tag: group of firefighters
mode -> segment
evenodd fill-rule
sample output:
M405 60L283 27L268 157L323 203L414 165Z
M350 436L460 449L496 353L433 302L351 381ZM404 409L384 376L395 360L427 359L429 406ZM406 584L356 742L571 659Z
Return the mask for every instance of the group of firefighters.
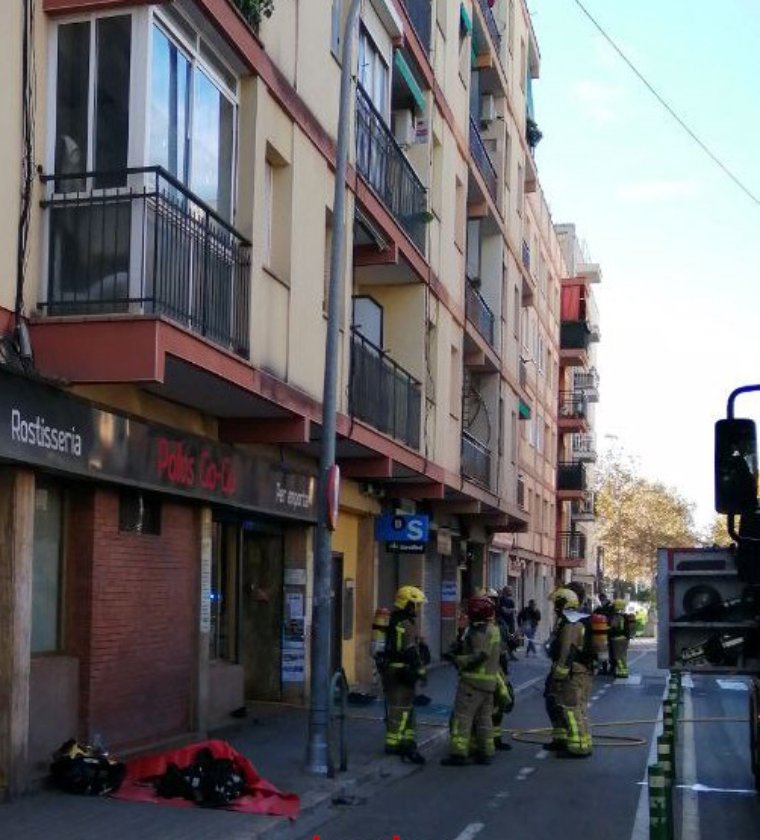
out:
M572 582L554 590L549 597L554 606L555 624L545 649L551 661L544 694L553 737L544 747L562 757L579 758L591 756L592 740L587 712L593 677L600 670L620 678L627 678L627 648L633 629L621 598L611 602L602 596L600 607L592 612L587 607L585 590L580 583ZM508 640L497 624L497 592L487 591L466 601L466 623L458 630L457 639L443 658L457 667L458 683L450 723L449 754L440 762L447 766L463 766L471 763L490 764L497 750L512 749L502 738L501 720L514 706L514 692L508 677ZM417 764L426 763L416 744L414 711L417 686L426 684L426 663L415 626L417 607L427 601L421 589L408 584L397 589L393 610L376 630L382 633L383 643L374 653L382 680L386 705L385 751Z

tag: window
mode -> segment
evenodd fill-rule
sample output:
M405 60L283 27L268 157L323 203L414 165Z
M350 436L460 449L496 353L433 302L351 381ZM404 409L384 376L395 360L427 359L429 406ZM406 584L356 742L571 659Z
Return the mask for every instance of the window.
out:
M329 290L331 267L331 258L333 235L332 211L327 207L325 210L325 227L324 250L324 271L323 294L322 307L323 313L327 313L329 298Z
M520 321L521 317L520 300L520 292L518 286L513 286L513 319L514 323L513 326L515 339L519 342L520 336Z
M522 164L518 164L517 173L517 195L516 208L518 215L522 215L523 210L524 190L524 183L523 168Z
M527 67L527 58L526 47L524 39L521 39L520 44L520 64L519 68L520 78L520 88L524 93L526 89Z
M517 446L518 442L517 423L517 414L513 411L511 414L511 422L510 431L511 435L510 448L510 460L513 465L517 463Z
M514 50L515 15L515 7L514 0L509 0L508 13L508 49L511 56Z
M119 504L119 530L140 534L161 535L161 500L159 495L132 490L121 490Z
M358 67L358 81L372 103L385 122L389 123L389 75L388 66L366 30L362 28L360 32Z
M379 349L383 349L383 307L370 296L354 296L353 304L352 327L360 334Z
M505 146L505 180L507 189L511 191L511 176L512 154L512 139L508 130L506 131Z
M458 347L451 345L450 370L450 400L449 413L453 418L458 419L460 414L462 399L462 372Z
M342 0L332 0L331 21L331 52L339 61L341 58L341 33L343 17L342 16Z
M126 169L129 135L130 62L131 53L132 19L128 14L63 25L58 30L55 136L55 170L58 175L69 175L94 170L104 174ZM103 188L125 183L125 175L101 175L95 179L95 186ZM62 179L57 186L58 191L77 191L82 186L71 179Z
M266 159L264 167L264 228L262 250L262 259L263 265L269 268L272 266L272 242L274 207L274 168L270 162Z
M535 354L536 362L539 374L543 375L545 368L544 364L545 362L545 340L542 334L537 335L536 353Z
M457 175L455 178L455 243L461 252L464 248L464 243L466 223L466 197L463 184Z
M35 492L32 580L32 605L31 653L48 653L60 650L61 599L63 524L63 494L58 486L38 481Z

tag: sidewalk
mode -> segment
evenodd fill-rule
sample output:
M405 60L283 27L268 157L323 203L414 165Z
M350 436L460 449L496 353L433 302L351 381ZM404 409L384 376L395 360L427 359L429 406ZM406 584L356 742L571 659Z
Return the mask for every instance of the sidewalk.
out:
M297 793L301 798L301 813L297 820L198 808L180 808L69 795L48 789L0 807L0 836L5 840L91 840L182 840L283 840L303 836L328 819L334 806L368 798L380 787L422 769L383 754L383 703L381 698L366 706L349 706L346 733L348 745L348 771L330 779L309 775L304 768L308 729L308 709L273 703L252 705L247 719L212 734L227 741L250 759L260 774L284 791ZM456 684L455 669L445 665L432 669L427 686L420 691L432 698L429 705L418 708L418 743L427 756L441 752L446 741L448 720ZM521 651L519 661L512 667L511 678L518 692L544 679L548 663L544 656L525 660Z

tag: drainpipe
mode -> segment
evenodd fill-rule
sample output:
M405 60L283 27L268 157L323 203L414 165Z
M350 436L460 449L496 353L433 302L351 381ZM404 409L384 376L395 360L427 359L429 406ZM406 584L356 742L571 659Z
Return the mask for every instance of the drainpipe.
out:
M320 457L317 493L318 512L313 577L309 730L307 753L307 771L326 776L329 768L328 751L329 654L331 606L331 532L328 526L328 477L335 462L339 323L345 264L345 200L348 147L350 134L352 95L351 79L353 49L361 0L351 0L343 32L342 59L333 210L333 231L329 282Z

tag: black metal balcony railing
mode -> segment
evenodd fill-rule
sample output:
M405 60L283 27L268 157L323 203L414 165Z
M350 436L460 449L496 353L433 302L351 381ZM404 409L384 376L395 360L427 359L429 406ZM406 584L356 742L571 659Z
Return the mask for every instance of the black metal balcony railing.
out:
M591 433L574 433L571 438L571 455L574 460L579 460L590 462L595 462L597 458L595 434Z
M560 345L561 349L588 350L590 339L590 331L587 322L583 321L566 321L562 320L560 328Z
M40 204L49 211L48 299L39 305L51 315L134 313L162 315L245 358L249 356L250 300L250 243L215 212L160 166L108 172L42 175L48 194Z
M527 242L528 241L522 240L522 263L525 269L529 271L530 270L531 260L530 247Z
M585 465L580 462L558 462L558 471L557 486L559 490L574 491L585 491L587 482Z
M425 251L426 213L426 191L384 120L361 87L357 85L356 136L356 155L358 173L365 179L421 252Z
M490 487L491 454L487 447L467 432L463 430L461 441L461 464L462 474L485 487Z
M582 420L587 418L588 410L588 404L584 393L580 391L560 391L559 408L559 419L575 419Z
M586 535L580 532L563 532L559 533L559 555L561 560L582 561L586 559Z
M378 430L395 438L419 450L421 418L421 384L417 380L389 357L387 353L376 346L353 328L352 342L350 388L350 411L353 416L368 423Z
M430 51L431 43L431 11L432 5L431 0L401 0L411 21L413 27L420 41L428 53Z
M599 382L599 376L595 367L587 370L575 370L573 376L573 384L575 389L584 391L589 399L591 394L598 394Z
M495 200L497 196L497 177L496 170L493 164L486 148L479 129L473 117L470 115L470 129L469 133L470 147L471 154L479 170L485 181L487 189Z
M478 331L492 348L495 344L495 319L494 314L471 279L467 278L465 290L466 316L475 326Z
M497 51L500 49L501 41L501 35L491 7L489 4L488 0L478 0L481 9L490 35L493 43Z

